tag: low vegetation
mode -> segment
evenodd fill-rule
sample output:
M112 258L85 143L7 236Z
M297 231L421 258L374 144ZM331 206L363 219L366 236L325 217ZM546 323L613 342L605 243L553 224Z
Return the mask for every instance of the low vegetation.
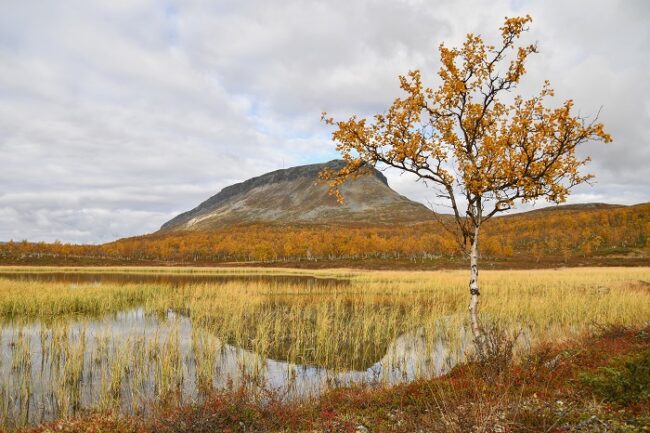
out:
M650 348L635 354L614 358L607 367L601 367L594 373L584 373L581 377L582 382L588 386L599 396L611 402L625 405L650 400ZM650 334L638 337L650 338Z
M401 385L388 391L330 391L363 407L363 399L379 399L373 404L380 405L395 391L408 401L427 391L431 376L445 372L464 359L471 345L466 322L466 273L462 271L419 272L330 270L323 271L216 269L102 269L106 274L131 273L182 275L274 275L276 279L170 284L71 283L11 280L9 274L24 274L29 268L4 268L5 278L0 280L0 311L5 324L1 344L10 361L0 382L0 407L5 425L19 425L49 418L32 412L41 380L48 378L48 399L56 416L72 417L89 407L116 414L115 423L122 423L124 414L152 415L152 394L164 415L156 431L184 431L163 429L200 410L206 417L211 409L234 404L251 411L238 410L226 421L218 408L215 421L238 428L236 423L277 422L277 429L302 429L304 424L291 425L269 420L273 409L259 401L273 401L288 414L314 404L299 398L287 388L270 390L263 384L266 371L265 359L274 359L288 377L301 374L301 365L309 365L328 379L313 391L317 394L348 384L339 373L379 368L383 374L364 385L385 387L415 380L415 385ZM650 322L650 268L589 268L527 271L483 271L484 294L483 323L495 323L493 351L472 355L473 364L481 371L481 383L501 383L504 372L529 361L530 348L551 340L561 345L595 329L597 325L639 326ZM595 396L613 395L612 375L593 368L579 382ZM125 325L116 332L99 331L102 323L130 311L141 311L142 321ZM613 364L622 379L637 374L637 354ZM332 430L347 428L345 411L350 408L332 409ZM243 359L231 381L224 379L227 360ZM284 275L317 277L309 284L278 279ZM128 329L138 329L144 322L154 324L136 334L123 334ZM642 391L624 389L621 395L644 395ZM320 422L328 418L330 409L323 405ZM228 350L236 350L237 358L222 357ZM34 356L33 347L40 347L44 357ZM420 407L432 410L435 398ZM451 387L447 398L463 391ZM204 403L175 411L193 401ZM45 276L54 269L36 268ZM179 320L192 321L189 330ZM474 392L489 392L481 384ZM443 358L441 365L435 365L435 356ZM90 391L83 387L89 383L95 387ZM87 267L80 272L98 272ZM188 393L190 383L198 388Z

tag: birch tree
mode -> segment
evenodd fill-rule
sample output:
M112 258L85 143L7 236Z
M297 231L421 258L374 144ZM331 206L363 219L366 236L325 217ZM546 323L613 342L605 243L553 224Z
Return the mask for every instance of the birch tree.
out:
M398 78L405 96L396 99L386 111L369 119L356 116L344 121L336 121L323 112L323 121L335 127L332 137L346 164L339 170L324 171L320 176L329 182L332 194L343 201L339 188L343 182L378 164L396 168L412 174L433 188L439 198L444 198L451 208L454 223L450 226L470 261L469 306L471 329L477 342L482 335L478 314L480 292L478 279L479 239L482 224L519 203L543 199L558 204L565 201L571 188L592 178L590 174L581 174L580 170L590 159L576 156L576 148L583 143L594 141L608 142L612 140L595 115L592 120L573 114L574 102L570 99L552 108L546 107L554 92L547 80L535 96L526 99L516 92L526 69L528 57L538 52L536 44L522 44L520 40L531 20L531 16L506 18L500 30L500 39L496 45L486 44L480 35L468 34L461 48L449 48L442 44L439 48L441 66L438 72L438 88L424 87L419 69Z

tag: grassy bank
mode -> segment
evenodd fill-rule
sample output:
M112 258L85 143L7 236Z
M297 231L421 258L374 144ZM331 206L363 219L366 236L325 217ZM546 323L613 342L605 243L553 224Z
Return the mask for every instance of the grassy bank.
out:
M358 367L348 353L362 347L375 358L399 335L409 330L422 328L431 341L438 334L455 330L464 325L467 299L467 273L463 271L416 272L331 270L311 271L284 269L218 269L102 268L101 272L124 272L227 275L232 273L282 275L299 275L350 280L348 285L306 285L300 281L273 280L235 281L189 284L178 287L164 284L75 284L48 282L0 280L0 317L5 318L39 319L112 313L138 306L154 314L171 310L191 313L192 319L223 339L261 354L296 362L342 368ZM481 272L482 314L486 320L498 321L513 330L523 328L532 339L561 338L580 333L595 323L628 325L650 320L650 268L581 268L531 271L485 271ZM3 271L32 272L33 268L4 268ZM93 272L92 268L72 269L63 268L67 272ZM36 272L45 272L53 269L36 268Z
M18 398L29 400L34 378L30 349L38 339L54 362L44 377L57 379L52 392L63 405L62 417L80 414L79 400L87 368L98 381L102 411L124 407L119 393L125 388L136 397L143 393L151 374L160 399L172 409L183 404L182 385L194 379L205 389L204 397L212 396L214 374L218 369L214 356L227 345L299 370L304 365L327 370L328 378L349 370L362 371L374 365L391 368L415 361L414 384L390 388L384 396L416 389L415 395L422 394L431 383L430 359L411 358L414 346L427 354L441 344L450 366L463 361L471 342L466 330L467 276L466 271L405 272L389 271L254 269L84 268L65 272L192 275L257 275L317 277L311 283L276 278L175 284L131 283L69 283L49 281L17 281L0 278L0 318L13 329L6 346L11 354L11 374L0 380L2 407ZM582 344L574 340L605 326L639 327L650 322L650 268L581 268L527 271L485 271L481 273L483 323L498 323L508 336L517 335L513 351L519 367L530 362L530 347L544 347L549 340L555 343L549 350L560 353L564 344ZM102 335L98 349L86 354L87 330L93 329L102 317L138 308L162 323L152 331L161 338L134 337L123 341L120 336ZM177 325L165 320L167 312L176 311L191 320L190 346L197 372L188 372ZM232 392L241 384L234 384L228 393L209 398L262 411L270 410L255 403L255 398L271 398L259 386L256 394ZM376 399L383 391L356 388L352 391L332 391L317 402L328 401L327 395L338 395L335 399ZM277 402L288 413L318 404L309 400L293 405ZM433 410L434 396L426 395L419 410ZM33 269L3 268L4 273L25 273ZM396 382L383 379L374 384L384 388ZM263 370L255 360L254 374L265 374ZM62 269L37 268L35 272L46 273ZM18 413L24 423L27 419L21 406Z

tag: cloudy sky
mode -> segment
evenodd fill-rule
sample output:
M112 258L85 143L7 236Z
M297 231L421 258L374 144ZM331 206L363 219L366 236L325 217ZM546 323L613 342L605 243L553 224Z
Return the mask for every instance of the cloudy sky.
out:
M610 145L595 144L585 149L594 158L589 170L598 176L596 185L577 188L570 202L594 201L629 204L650 201L650 2L643 0L526 1L410 0L289 0L285 1L207 0L64 0L60 1L4 0L0 2L0 240L17 239L78 242L100 242L153 231L174 215L192 207L229 184L278 168L332 159L337 156L319 114L325 110L338 117L382 111L399 94L396 76L418 67L426 77L433 77L438 67L436 47L441 43L457 44L467 32L481 33L488 40L495 37L504 16L532 14L534 21L526 38L539 43L540 53L531 61L523 92L536 90L543 79L550 79L560 99L573 98L582 115L594 114L602 105L601 119L616 140ZM390 184L402 194L425 203L432 199L424 187L397 173L387 172Z

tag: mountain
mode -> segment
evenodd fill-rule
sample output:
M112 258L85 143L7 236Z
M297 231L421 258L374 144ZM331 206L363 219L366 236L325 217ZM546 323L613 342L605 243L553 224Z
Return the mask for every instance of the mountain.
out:
M567 213L572 212L586 212L620 208L625 207L625 205L602 203L581 203L579 204L572 204L552 205L538 209L534 209L517 214L505 215L503 216L526 215L530 215L545 214L559 212Z
M299 223L310 224L345 223L384 224L429 222L433 220L433 214L428 208L401 195L389 187L386 177L376 169L369 167L369 172L345 183L340 190L346 201L341 205L328 192L328 186L319 179L319 173L326 168L338 170L345 164L340 160L334 160L327 163L299 166L275 171L229 186L191 210L183 213L162 225L160 232L191 231L209 230L239 224L262 223Z

